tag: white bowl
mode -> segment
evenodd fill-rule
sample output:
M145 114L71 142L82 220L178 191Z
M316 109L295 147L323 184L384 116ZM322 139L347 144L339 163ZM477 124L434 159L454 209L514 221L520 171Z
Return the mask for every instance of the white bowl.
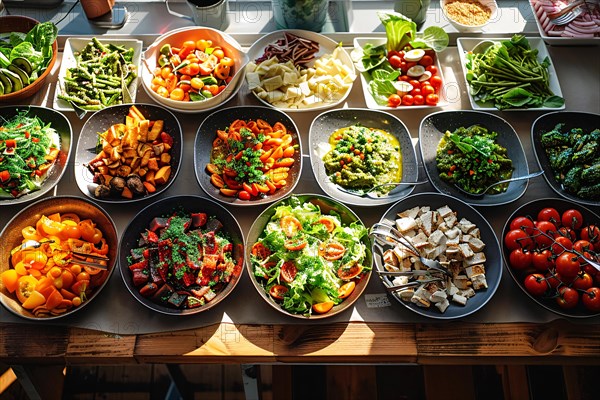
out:
M248 58L237 41L227 34L211 28L203 27L186 27L171 31L160 36L155 41L144 53L144 61L147 65L142 68L142 85L150 97L158 103L172 110L185 113L191 113L211 110L223 104L237 93L243 84L243 79ZM158 65L157 60L162 46L167 43L173 46L181 46L187 39L196 41L200 39L212 40L213 44L221 47L228 57L232 58L235 62L233 78L222 93L203 101L178 101L160 96L150 88L153 77L151 70Z
M480 4L489 8L491 12L490 17L485 23L477 25L468 25L460 23L452 19L446 12L445 5L454 1L462 1L460 0L440 0L440 5L445 16L452 25L460 32L481 32L482 28L492 21L496 19L496 15L498 11L498 7L495 0L474 0L475 2L479 2Z

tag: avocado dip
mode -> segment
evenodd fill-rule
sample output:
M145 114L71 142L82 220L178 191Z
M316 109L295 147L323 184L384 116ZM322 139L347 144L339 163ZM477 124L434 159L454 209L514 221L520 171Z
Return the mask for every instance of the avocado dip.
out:
M384 130L365 127L358 124L336 130L328 139L332 149L322 158L328 175L332 182L345 188L358 191L370 189L377 185L392 182L400 182L402 178L402 155L399 142L393 135ZM393 188L393 186L380 189L379 193L383 195Z

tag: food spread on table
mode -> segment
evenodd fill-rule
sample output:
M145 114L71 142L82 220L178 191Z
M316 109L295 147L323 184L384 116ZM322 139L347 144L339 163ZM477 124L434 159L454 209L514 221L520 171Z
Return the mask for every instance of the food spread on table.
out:
M43 121L38 117L30 114L29 110L22 110L9 120L3 120L0 129L0 198L15 198L40 189L48 175L60 152L61 146L59 133L49 124Z
M329 178L332 182L345 188L355 190L368 190L378 185L393 182L400 182L402 178L402 155L399 141L391 133L381 129L374 129L357 124L336 130L329 138L331 149L323 157L323 162ZM382 195L388 192L394 187L384 187L378 192Z
M300 203L298 198L292 197L276 207L275 212L266 225L257 242L248 244L251 248L251 269L254 277L264 289L267 294L287 312L301 315L326 314L336 305L342 303L354 290L358 281L370 272L366 266L367 247L361 240L368 232L360 220L345 225L336 212L324 213L320 207L310 202Z
M468 127L460 127L452 132L447 130L437 146L436 161L440 178L444 181L458 186L465 191L474 194L482 193L487 187L499 181L511 178L513 170L512 161L507 155L508 150L496 142L498 133L479 125L475 125ZM495 186L488 190L488 194L498 194L506 191L509 183L503 183Z
M574 19L565 24L554 24L551 17L558 18L564 8L576 1L556 0L530 0L535 14L544 32L550 37L578 38L582 39L589 38L600 38L600 4L592 1L585 2L580 8L582 12L576 15Z

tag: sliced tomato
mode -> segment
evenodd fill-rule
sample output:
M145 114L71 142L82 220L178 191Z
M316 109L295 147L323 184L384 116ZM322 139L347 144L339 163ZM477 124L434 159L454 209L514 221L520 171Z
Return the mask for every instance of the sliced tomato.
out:
M357 284L353 281L349 281L343 285L338 289L338 295L341 299L346 298L351 295L354 290Z
M341 243L334 241L323 242L319 247L319 255L325 259L329 261L333 261L342 258L345 253L346 249Z
M332 309L334 305L334 301L324 301L326 302L317 303L312 306L314 312L319 313L317 314L322 314L326 313Z
M304 249L307 245L307 240L302 237L298 237L296 238L289 239L284 242L284 246L286 250L291 251L298 251Z
M289 289L286 287L282 285L275 285L270 288L269 293L271 297L277 300L283 300L284 296L288 291Z
M295 263L292 261L286 261L281 267L280 276L282 280L288 283L289 283L293 282L295 278L297 273L297 269Z
M287 215L282 217L280 221L280 225L283 231L287 237L294 237L300 229L302 231L302 226L300 222L297 218L292 215Z
M267 258L271 255L271 251L261 242L257 242L252 246L251 250L251 254L260 260L263 260Z
M337 272L338 277L343 280L350 280L356 277L362 272L363 268L360 264L356 263L349 265L345 265L339 268Z

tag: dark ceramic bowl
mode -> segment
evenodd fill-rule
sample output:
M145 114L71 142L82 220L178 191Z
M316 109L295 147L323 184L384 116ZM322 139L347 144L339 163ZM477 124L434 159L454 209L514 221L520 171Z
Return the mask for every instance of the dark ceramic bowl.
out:
M337 109L322 113L313 120L310 129L309 137L311 166L317 182L323 191L328 195L346 204L362 206L375 206L392 203L412 193L414 186L401 186L392 190L388 195L375 199L368 197L360 197L341 191L328 177L322 158L331 148L329 138L336 130L358 124L365 127L383 130L395 136L400 144L402 156L402 182L413 182L418 180L418 172L415 149L409 131L403 122L392 114L382 111L363 109Z
M531 130L531 140L539 167L545 171L544 176L547 182L554 191L561 196L575 203L593 206L600 206L600 200L583 199L575 194L566 191L560 182L558 182L549 161L547 154L541 144L541 138L543 134L554 129L557 124L564 124L561 132L567 132L572 129L577 128L581 128L586 134L596 129L600 129L600 114L596 114L580 112L576 112L558 111L544 114L536 119L533 124Z
M203 190L214 199L225 204L237 206L250 206L268 204L283 198L292 192L298 183L302 169L302 147L297 126L291 118L283 112L273 108L258 106L240 106L219 110L209 115L201 124L196 135L194 147L194 167L197 180ZM217 137L217 130L224 130L237 119L246 120L244 121L261 119L272 125L278 122L282 123L292 136L292 144L298 146L294 155L294 163L290 168L286 186L280 188L273 194L267 194L263 197L257 197L250 200L242 200L235 196L224 196L219 189L211 183L211 175L205 168L211 161L211 153L213 142Z
M446 311L442 313L435 307L423 308L409 302L402 301L397 294L391 295L398 300L402 305L416 313L431 318L445 320L458 319L476 312L482 308L492 297L500 284L502 273L502 256L499 243L492 228L486 219L474 208L460 200L448 195L436 193L419 193L408 197L394 204L384 213L380 222L393 225L399 213L417 206L429 206L433 210L446 205L456 212L458 220L466 218L478 227L481 233L481 239L485 244L484 252L486 257L485 272L488 288L476 291L476 295L469 299L464 307L451 302ZM375 263L378 270L383 270L382 252L375 245L373 251ZM392 286L393 277L383 274L379 274L384 286Z
M172 112L160 106L149 104L134 104L149 121L164 120L163 131L169 134L173 139L173 144L170 151L171 159L171 173L167 182L163 185L157 186L155 192L140 196L135 196L130 199L117 195L101 198L94 196L94 190L97 185L93 181L93 175L86 165L97 156L96 147L98 143L98 133L106 132L113 124L123 124L132 104L124 104L108 107L96 112L87 120L81 131L77 145L75 157L75 178L78 187L83 194L97 201L109 203L130 203L155 197L164 192L172 185L178 175L182 160L183 140L182 128L178 120Z
M517 133L507 121L495 115L479 111L442 111L428 115L421 121L419 133L419 145L426 172L435 189L442 193L450 195L472 205L479 206L492 206L510 203L521 197L525 192L528 185L528 180L511 182L505 192L497 194L486 194L482 197L475 197L464 194L452 185L440 179L436 161L436 156L438 145L446 131L453 131L461 127L467 127L477 124L481 125L489 130L497 132L496 142L508 150L508 156L511 160L514 169L512 177L524 176L529 173L525 152Z
M251 260L251 255L252 247L258 240L262 236L266 226L275 213L277 207L290 204L290 198L295 197L301 204L309 202L319 207L322 214L327 215L335 214L339 216L342 224L346 226L351 223L357 221L362 223L359 217L349 208L343 204L326 196L313 194L299 194L289 196L271 205L262 212L255 220L250 229L246 240L247 246L245 252L246 265L251 281L261 297L265 302L278 311L288 316L306 320L323 319L343 312L351 307L361 295L366 287L371 275L372 265L371 242L367 235L360 239L366 248L366 256L363 262L366 271L358 281L354 290L344 301L339 304L334 306L329 312L322 314L318 314L314 313L309 316L289 312L281 307L265 290L264 286L255 277Z
M68 119L61 113L52 109L38 106L10 106L0 107L0 120L8 120L21 112L29 110L28 115L39 117L44 123L49 124L57 131L60 137L60 153L55 163L49 172L46 179L39 190L28 193L17 198L0 198L0 206L5 205L14 205L29 202L38 199L54 188L61 179L67 167L71 155L72 141L73 134L71 125Z
M581 298L577 307L567 310L560 307L551 295L543 297L536 297L532 295L525 289L524 280L529 273L538 272L533 270L517 271L510 267L508 260L509 260L510 251L506 246L503 239L510 229L510 224L513 219L518 216L530 216L535 219L541 209L548 207L555 208L561 215L565 211L571 209L578 209L582 214L585 226L592 224L600 227L600 216L592 211L578 204L567 200L555 198L542 198L526 203L515 210L508 219L502 231L502 249L507 270L519 288L530 298L535 302L546 309L556 314L567 317L578 318L584 318L598 316L600 313L594 313L586 309L581 303Z
M11 250L20 245L23 241L22 230L28 226L34 226L42 215L50 215L56 213L75 213L82 219L90 219L96 223L96 227L101 230L109 248L107 256L110 260L107 265L108 270L102 278L103 280L79 307L75 307L62 314L43 317L37 317L29 310L24 309L14 293L9 293L0 280L0 302L12 313L29 320L45 320L61 318L79 311L85 307L98 296L104 287L108 284L110 277L113 273L118 251L118 237L115 225L110 216L101 208L90 201L79 197L61 196L44 198L32 204L21 211L9 221L0 234L0 274L10 268Z
M119 249L119 268L125 285L134 298L142 304L150 309L163 314L174 315L190 315L205 311L215 306L228 296L235 288L243 271L243 256L244 240L242 231L235 217L222 206L212 200L197 196L173 196L156 201L139 212L127 226L122 236ZM237 265L232 274L231 279L212 301L196 308L186 309L171 308L157 303L148 298L141 295L139 289L133 283L128 260L131 256L131 250L138 248L141 234L147 230L152 220L156 217L170 216L175 211L183 211L187 213L206 213L209 218L213 217L219 220L223 225L222 230L228 235L233 246L233 257Z

